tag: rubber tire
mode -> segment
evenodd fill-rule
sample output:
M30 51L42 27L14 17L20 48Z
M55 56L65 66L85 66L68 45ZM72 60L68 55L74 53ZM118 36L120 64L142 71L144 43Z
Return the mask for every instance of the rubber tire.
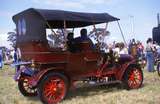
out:
M64 75L60 73L54 72L50 73L49 73L42 78L38 86L38 95L40 99L44 104L48 104L48 103L45 99L43 95L43 88L46 80L47 81L49 78L50 77L56 76L59 77L63 79L66 86L66 90L65 94L61 100L62 101L66 96L68 91L69 83L68 78ZM57 103L58 103L58 102L57 101Z
M128 76L133 69L134 71L134 67L139 70L142 76L142 80L141 83L138 88L140 88L142 86L143 80L143 73L140 67L136 66L131 66L127 68L123 76L122 83L122 87L128 90L130 90L134 88L130 88L128 84L128 77L130 76Z
M157 67L157 72L160 77L160 62L158 62Z
M18 86L19 90L23 96L34 97L32 96L37 96L38 95L37 91L34 93L28 93L25 89L23 85L24 80L20 80L22 79L21 77L25 77L25 75L22 75L20 78L20 79L18 82ZM34 89L35 89L35 88L34 87Z

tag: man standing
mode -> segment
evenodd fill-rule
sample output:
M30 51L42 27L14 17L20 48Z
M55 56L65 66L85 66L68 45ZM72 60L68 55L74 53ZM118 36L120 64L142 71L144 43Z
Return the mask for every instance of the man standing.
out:
M150 72L154 72L154 51L153 42L152 38L148 38L147 42L146 51L147 67L147 70Z
M133 40L132 38L132 44L131 51L131 55L136 58L137 56L137 45L134 38Z
M2 55L3 57L2 49L0 49L0 69L2 69L3 65L3 58Z
M15 63L17 63L18 59L17 50L15 47L13 56L14 62Z

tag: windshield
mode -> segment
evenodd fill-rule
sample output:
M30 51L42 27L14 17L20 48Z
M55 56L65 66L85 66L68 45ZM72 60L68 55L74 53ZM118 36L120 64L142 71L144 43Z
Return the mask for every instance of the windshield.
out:
M94 44L98 44L101 50L103 50L103 48L105 48L107 44L106 43L105 38L109 36L110 36L110 32L108 30L107 32L105 28L97 28L94 30L90 31L89 35L88 35L91 40L92 40Z

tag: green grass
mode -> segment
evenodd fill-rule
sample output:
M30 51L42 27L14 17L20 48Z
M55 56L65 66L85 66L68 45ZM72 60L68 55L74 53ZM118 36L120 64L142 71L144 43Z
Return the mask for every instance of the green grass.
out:
M160 104L160 78L157 74L157 72L151 73L147 72L145 68L144 71L144 80L143 87L139 89L133 90L128 91L124 89L120 89L116 87L100 86L88 88L80 88L69 92L68 95L65 100L60 103L61 104ZM6 66L2 69L4 70L0 70L0 104L42 104L39 100L39 98L38 97L28 98L30 97L25 97L22 95L20 93L18 89L17 84L13 79L14 71L15 70L9 67L10 66Z

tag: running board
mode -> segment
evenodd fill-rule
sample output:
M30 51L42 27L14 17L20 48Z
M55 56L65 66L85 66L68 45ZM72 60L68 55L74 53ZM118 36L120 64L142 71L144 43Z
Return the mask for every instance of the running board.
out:
M118 80L116 81L103 82L96 82L92 81L85 83L87 82L78 83L80 84L75 85L76 88L87 87L92 87L96 86L105 85L116 84L120 83L118 84L123 83L121 81Z

